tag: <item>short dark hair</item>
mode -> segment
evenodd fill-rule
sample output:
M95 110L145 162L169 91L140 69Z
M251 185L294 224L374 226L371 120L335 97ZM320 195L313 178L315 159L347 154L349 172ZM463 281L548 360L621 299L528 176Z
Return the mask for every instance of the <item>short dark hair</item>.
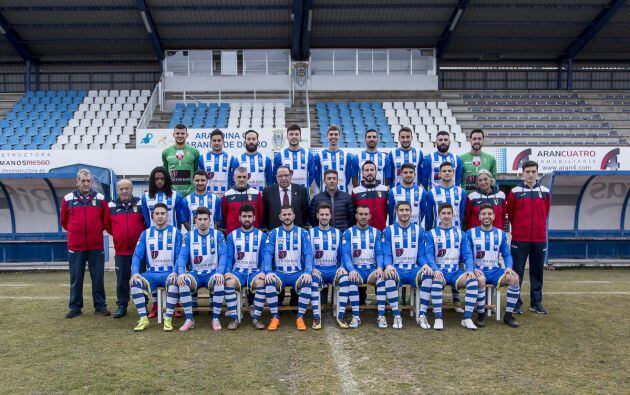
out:
M472 138L473 134L480 133L484 139L485 137L485 135L482 129L476 128L477 129L473 129L470 133L469 138Z
M295 124L290 124L287 128L287 132L292 130L296 130L300 132L301 134L301 130L300 126L294 123Z
M368 128L364 134L364 137L366 137L368 133L373 132L377 134L377 138L378 136L378 131L372 128Z
M324 179L325 179L327 175L332 173L336 175L338 178L338 171L334 169L329 169L324 172Z
M447 161L443 162L442 162L439 167L440 171L443 167L450 166L452 168L453 168L453 164L451 162Z
M439 136L444 135L449 136L450 139L450 133L444 130L442 130L437 133L436 138Z
M248 134L251 133L255 133L257 138L259 137L259 133L256 131L252 129L250 129L245 132L244 132L243 136L244 140Z
M212 138L213 137L218 135L223 139L225 138L224 133L219 129L215 129L211 132L210 137L211 140Z
M184 124L180 123L180 124L175 125L174 129L185 130L187 130L187 126Z
M411 209L411 205L410 202L406 201L399 201L396 205L396 211L402 206L409 206Z
M318 214L320 210L324 209L328 209L332 214L332 208L331 204L324 202L322 203L320 203L317 207L317 212Z
M414 164L410 163L403 163L401 167L401 172L406 169L412 169L415 173L416 169L416 166Z
M438 206L438 214L442 212L445 209L451 209L449 210L453 211L453 206L449 203L443 203Z
M295 212L292 206L290 205L282 205L280 208L280 213L282 210L289 209L294 213L295 213Z
M364 169L366 165L372 165L376 168L375 169L377 168L376 164L372 161L368 160L369 161L365 161L361 167L362 171Z
M291 168L289 166L285 165L279 165L276 169L276 177L278 172L281 169L287 169L289 172L289 174L292 174L293 172Z
M357 205L355 213L358 212L359 209L363 209L364 208L371 212L370 207L364 204L359 204L361 205Z
M195 176L203 176L207 178L208 178L208 175L206 171L204 170L196 170L193 175L193 181Z
M530 160L524 162L522 166L522 170L524 171L527 167L536 167L537 171L538 169L538 163L534 161Z
M195 216L204 215L208 215L209 218L211 216L211 212L210 211L207 207L203 206L199 206L195 211Z
M330 131L337 130L335 131L340 132L340 130L338 126L336 125L330 125L327 130L327 135Z
M485 209L489 209L494 211L494 207L489 203L482 203L480 206L479 212L483 211Z
M156 203L153 207L153 211L154 213L157 208L162 208L166 210L168 213L168 207L165 203L159 202L160 203Z
M255 214L255 210L253 205L248 203L245 203L239 207L239 215L245 212L250 212Z
M406 126L404 126L400 128L398 132L399 136L402 132L408 132L412 134L413 136L413 131L408 127Z

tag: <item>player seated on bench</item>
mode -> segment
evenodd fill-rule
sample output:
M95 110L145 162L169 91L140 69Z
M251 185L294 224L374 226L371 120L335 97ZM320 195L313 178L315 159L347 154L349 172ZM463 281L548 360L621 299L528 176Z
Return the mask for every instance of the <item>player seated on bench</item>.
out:
M348 272L341 266L341 232L337 229L330 226L330 222L332 217L332 208L330 204L326 203L321 203L317 208L317 212L318 226L309 230L310 238L314 256L313 265L313 286L311 298L311 302L313 309L313 329L321 329L321 300L320 289L329 284L339 287L339 309L337 317L337 322L341 328L348 328L348 324L344 320L345 311L348 300Z
M140 318L133 331L144 331L149 325L146 308L147 300L152 291L162 287L167 288L167 307L163 327L164 331L173 331L172 318L179 295L179 289L177 285L177 270L176 263L182 244L182 235L175 227L168 225L168 207L163 203L156 203L153 208L152 217L155 224L142 232L136 246L132 260L132 275L130 279L131 295ZM139 274L140 265L143 260L146 260L146 272Z
M237 312L237 297L236 292L248 288L254 292L254 309L252 313L252 323L256 329L261 330L266 327L261 321L261 317L266 298L264 281L265 276L261 269L264 258L264 250L266 243L266 234L253 226L255 219L255 208L250 204L242 204L239 209L239 220L241 226L230 233L226 238L227 272L224 276L225 284L227 315L233 319L227 329L237 329L239 322Z
M398 290L400 286L407 285L414 287L417 292L421 292L421 301L420 312L416 322L424 329L431 329L426 317L432 283L432 270L426 263L424 248L425 233L419 225L411 222L411 204L406 201L401 201L395 206L397 222L383 230L384 275L387 298L394 316L393 328L402 330L402 319L398 305Z
M292 206L282 205L279 216L282 226L271 230L268 235L268 241L265 248L264 267L267 299L272 317L268 330L275 331L280 324L278 310L278 292L287 285L299 293L298 306L298 313L296 323L297 329L301 331L307 330L303 318L311 298L312 282L312 272L313 256L308 230L298 227L294 224L295 214Z
M356 225L344 231L342 242L342 257L343 265L348 273L349 281L349 297L352 308L353 317L349 328L358 328L361 323L359 315L359 299L358 286L362 284L369 284L376 287L377 307L377 324L379 328L387 328L387 322L385 318L386 294L383 272L382 236L380 231L368 225L371 217L369 206L359 205L355 211Z
M196 293L201 288L207 288L212 295L212 330L216 332L222 330L219 318L224 298L224 280L223 275L226 264L226 258L225 243L223 233L211 227L211 214L208 208L202 206L197 208L194 220L195 228L186 234L185 241L178 259L178 283L180 294L180 299L186 318L185 324L179 330L184 331L194 328L193 307L191 292ZM191 268L186 272L187 267Z
M466 328L473 330L477 329L473 322L472 317L477 300L478 284L474 271L474 264L466 234L458 227L453 226L453 209L450 203L439 204L438 210L439 222L438 226L426 233L425 250L426 258L433 271L433 280L431 292L431 297L435 315L434 329L443 330L442 309L443 289L445 285L454 285L458 288L466 288L464 320L460 324ZM466 270L465 272L459 268L460 257L464 262Z
M519 327L518 323L512 315L517 302L520 291L519 278L516 272L512 269L513 263L509 244L505 232L492 226L495 216L494 207L486 202L480 205L479 218L481 225L467 231L467 236L474 259L475 269L474 271L479 284L479 291L477 301L477 308L478 316L476 324L481 327L485 326L485 311L486 297L485 284L490 284L497 288L503 286L508 286L507 293L506 313L503 320L508 325L512 327ZM503 257L505 268L500 267L499 254Z

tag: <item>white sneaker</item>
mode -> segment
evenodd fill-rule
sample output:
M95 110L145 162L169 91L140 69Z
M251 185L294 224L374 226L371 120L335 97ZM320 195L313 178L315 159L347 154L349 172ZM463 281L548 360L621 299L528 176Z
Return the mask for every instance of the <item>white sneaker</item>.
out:
M394 320L392 327L395 329L399 329L398 330L402 329L402 317L400 316L396 316L395 315Z
M463 314L464 312L465 314L465 310L459 307L458 307L454 309L455 312Z
M417 323L421 328L426 330L431 329L431 327L425 315L423 314L424 315L420 315L417 319Z
M433 327L433 329L438 330L442 330L444 328L443 324L443 320L441 319L437 319L436 317Z
M477 328L473 322L472 319L465 319L461 321L461 325L467 329L474 330L478 329Z
M385 316L378 316L377 321L377 325L379 329L384 329L388 327L388 325Z
M361 321L359 317L357 316L353 316L353 317L350 324L349 325L350 328L354 329L358 328L361 324Z

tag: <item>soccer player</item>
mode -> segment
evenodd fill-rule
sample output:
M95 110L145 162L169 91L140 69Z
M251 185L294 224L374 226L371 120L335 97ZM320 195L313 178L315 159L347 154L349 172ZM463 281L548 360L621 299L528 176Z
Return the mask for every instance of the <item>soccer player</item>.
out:
M275 175L279 166L283 165L289 168L292 172L292 182L307 187L307 192L315 178L315 161L311 152L300 147L301 133L301 128L296 124L291 124L287 129L287 139L289 146L276 154L274 158L274 169L273 174Z
M197 149L187 144L186 141L188 136L187 127L181 123L175 126L173 134L175 141L174 145L163 150L162 155L163 167L169 171L173 184L173 189L185 197L193 191L192 176L194 172L198 169L199 163L199 153Z
M224 237L221 232L211 227L212 220L210 211L205 207L198 207L195 219L195 229L187 233L178 260L177 268L178 272L178 283L181 302L187 319L179 331L185 331L194 328L191 293L195 293L201 288L207 288L212 294L212 330L216 332L222 329L219 319L224 298L224 275L226 264L226 250ZM191 269L186 272L187 266ZM233 326L232 321L229 326Z
M426 262L424 247L425 234L420 225L411 222L411 204L405 200L396 204L396 223L386 228L383 233L384 275L387 298L394 316L393 328L402 330L402 319L398 305L398 288L404 285L410 285L420 292L421 300L420 312L416 322L424 329L431 329L426 317L432 283L432 270Z
M369 225L381 231L386 227L388 211L388 187L382 184L376 180L377 167L374 162L367 161L363 164L362 173L363 177L361 185L352 189L352 196L356 207L364 205L369 208L371 213Z
M401 167L401 182L396 185L391 187L388 194L388 202L390 223L395 223L396 219L396 207L399 202L408 202L411 206L411 223L423 226L427 208L427 193L421 184L416 184L416 166L410 163L404 163Z
M459 186L461 183L463 171L463 166L461 158L449 152L450 144L450 134L444 130L437 133L435 144L437 148L437 151L426 155L423 160L422 169L422 175L421 180L423 185L427 190L439 185L440 181L440 167L443 162L450 162L455 173L455 179L454 183Z
M496 161L495 157L482 151L485 136L483 130L479 129L473 129L470 134L469 139L471 146L471 151L460 156L463 166L462 188L468 193L474 192L477 188L476 178L480 170L484 170L489 171L493 179L496 179L497 173Z
M478 281L479 291L477 301L477 309L478 315L477 326L485 327L485 309L486 297L485 284L491 284L496 288L507 285L507 295L506 312L503 321L512 328L520 326L513 317L513 312L520 293L519 276L513 269L513 262L508 241L505 232L493 226L495 214L492 205L485 203L480 206L479 219L481 225L467 231L467 237L474 260L475 267L474 271ZM500 267L499 254L503 257L505 268Z
M235 158L231 155L223 150L224 144L224 133L219 129L215 129L210 133L211 147L211 151L199 157L199 168L206 171L208 178L208 183L207 187L208 191L221 198L232 185L233 181L233 169L236 168L235 162Z
M178 229L168 224L168 207L163 203L157 203L154 207L152 216L155 224L141 234L135 249L132 261L132 275L130 281L131 292L132 298L140 318L133 331L142 331L148 327L149 323L146 308L146 295L161 287L167 288L167 307L163 325L164 331L173 331L172 317L179 295L179 289L177 285L177 271L176 262L182 246L182 236ZM146 261L146 272L139 274L141 262Z
M361 323L359 312L359 297L358 286L362 284L368 284L376 286L377 308L378 317L377 322L378 327L382 329L387 328L387 322L385 318L386 294L383 276L382 234L379 230L369 225L370 217L370 209L366 206L359 206L356 210L356 218L357 224L345 231L342 240L342 257L343 265L348 273L350 283L349 288L349 297L352 308L353 317L349 328L358 328Z
M207 185L209 180L207 174L203 169L195 171L193 179L195 188L194 192L185 198L182 211L183 224L186 229L190 231L194 230L196 225L195 218L197 209L201 207L207 208L210 212L210 227L217 229L220 227L221 217L221 199L216 195L208 191Z
M385 184L385 180L384 175L387 162L387 154L378 150L378 133L375 129L370 129L365 132L365 140L366 150L362 151L356 156L353 157L353 186L357 187L362 179L362 167L365 162L369 161L374 162L377 168L376 179L380 184Z
M426 259L433 271L433 279L431 291L431 296L435 317L433 328L437 330L443 330L442 309L443 289L444 285L454 285L459 288L466 288L464 320L460 324L466 328L473 330L477 329L472 320L472 316L475 308L478 292L478 282L474 270L474 262L466 234L460 228L453 225L453 207L448 203L439 205L438 212L440 219L440 225L426 233L425 248ZM462 271L458 266L461 259L464 263L466 271Z
M221 211L225 226L226 234L227 234L240 227L239 212L239 208L244 204L248 204L253 205L256 211L254 226L258 228L262 222L264 214L264 209L262 193L248 184L248 170L244 167L239 167L234 172L234 187L227 191L222 200L222 206Z
M344 192L348 192L348 184L353 176L353 167L352 162L353 155L339 148L340 129L336 126L332 125L328 128L327 137L329 143L329 147L316 154L315 159L315 170L316 174L315 179L318 189L323 192L325 182L324 175L328 169L336 170L338 174L338 189Z
M389 153L387 157L388 160L385 169L385 174L386 184L392 187L398 184L401 180L402 164L409 163L415 166L419 185L422 172L422 163L423 155L422 151L411 146L413 135L412 130L408 127L402 127L398 133L399 147Z
M484 204L490 204L493 208L495 213L495 217L493 225L497 228L503 229L507 214L507 203L505 193L498 189L495 185L495 180L489 170L481 169L477 174L476 178L477 186L477 190L468 195L465 213L465 221L467 229L471 229L480 225L479 218L480 207Z
M317 210L318 226L311 228L309 232L312 248L314 254L313 269L313 287L311 301L313 309L313 329L321 329L321 313L320 288L328 284L338 285L340 287L339 298L339 309L337 317L338 325L342 328L349 328L344 319L346 307L348 300L348 290L349 284L347 271L341 265L341 231L330 226L332 215L332 207L327 203L321 203Z
M267 330L275 332L280 324L278 310L278 293L285 285L289 286L299 293L298 308L298 313L296 321L297 330L304 331L306 327L303 318L311 298L313 257L311 244L307 230L294 225L295 214L291 206L283 206L280 212L281 226L270 231L265 249L264 266L267 300L272 318Z
M157 167L152 170L149 179L149 190L142 195L142 211L146 224L155 225L152 214L154 208L157 203L162 203L166 205L168 209L168 225L179 228L183 219L181 212L184 205L182 195L174 189L171 178L169 174L164 167Z
M428 230L436 226L440 226L440 218L438 214L438 207L442 204L447 203L452 206L453 214L453 226L460 227L464 225L466 202L467 197L463 189L456 184L453 178L454 174L453 165L449 162L443 162L440 166L440 175L439 184L432 187L427 196L427 211L425 225L425 229Z
M243 204L239 209L239 220L241 226L229 234L226 239L227 253L227 271L225 275L225 286L227 315L233 319L232 324L237 317L237 300L236 291L246 288L254 292L254 310L252 314L252 324L258 330L262 330L266 326L260 321L266 297L265 282L265 276L261 269L264 261L264 252L266 244L266 234L254 226L255 218L255 208L249 204ZM233 324L232 328L228 325L228 329L237 329ZM235 324L238 326L238 319Z
M262 192L265 187L274 183L272 162L270 158L258 152L259 140L259 134L254 130L247 130L244 134L244 144L247 151L235 158L234 164L234 168L243 167L247 169L249 182L250 186Z

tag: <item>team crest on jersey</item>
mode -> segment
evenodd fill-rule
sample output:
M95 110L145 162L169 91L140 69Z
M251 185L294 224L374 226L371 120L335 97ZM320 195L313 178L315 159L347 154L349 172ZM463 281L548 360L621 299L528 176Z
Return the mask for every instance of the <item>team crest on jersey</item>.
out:
M197 265L201 263L203 259L203 256L195 256L194 259L194 264Z
M438 249L437 253L437 257L444 257L446 254L446 249Z
M157 259L159 255L159 251L151 251L151 258L155 260L156 259Z
M398 176L400 176L400 175L402 171L402 170L400 167L398 170L397 168L397 172L396 170Z
M96 206L96 201L94 200L92 200L92 205L95 206Z
M183 160L184 158L184 152L182 150L178 150L175 154L176 159L179 161Z
M314 255L316 259L321 259L323 257L324 253L325 252L321 250L317 250Z
M476 254L476 259L483 259L485 256L485 251L478 251Z
M279 250L278 253L278 257L279 259L283 259L286 258L287 254L287 251L281 250Z
M382 192L378 192L378 194L377 192L378 198L382 198Z
M252 195L248 195L248 200L251 201L252 201L253 198Z
M399 257L403 255L404 251L404 249L402 248L396 248L395 253L397 257Z
M215 174L214 172L207 172L207 176L208 180L214 179L213 178Z
M353 257L356 258L360 257L362 253L362 250L354 250L353 253Z
M480 157L477 156L473 158L472 162L473 166L478 167L481 165L481 161Z
M239 261L244 259L245 255L245 252L241 251L239 251L236 256Z
M433 179L437 181L438 179L439 181L440 177L439 173L434 173L434 175Z
M136 213L138 212L138 207L136 206L133 207L133 212Z

